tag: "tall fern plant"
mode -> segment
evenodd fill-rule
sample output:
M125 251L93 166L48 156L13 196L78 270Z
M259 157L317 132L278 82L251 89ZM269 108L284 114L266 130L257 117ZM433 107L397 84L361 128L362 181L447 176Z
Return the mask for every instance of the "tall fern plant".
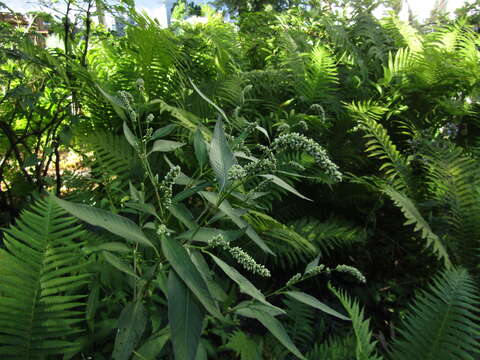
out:
M54 356L73 353L80 347L76 341L81 330L79 326L84 317L84 299L86 295L81 292L82 288L89 278L81 252L83 230L76 223L76 218L66 216L66 212L48 198L34 202L29 211L24 211L18 220L16 225L4 230L3 243L4 247L0 249L0 358L22 360L39 359L50 359Z

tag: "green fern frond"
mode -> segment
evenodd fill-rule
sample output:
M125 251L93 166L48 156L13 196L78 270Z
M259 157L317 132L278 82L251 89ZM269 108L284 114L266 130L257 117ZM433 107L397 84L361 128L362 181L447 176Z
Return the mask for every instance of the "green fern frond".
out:
M306 354L306 358L310 360L355 360L355 337L350 335L341 337L337 336L330 338L326 341L321 343L317 341L314 345L312 350Z
M366 238L363 230L348 223L334 218L323 221L312 218L304 218L290 222L289 221L289 226L297 233L301 235L315 246L318 253L320 253L322 257L326 256L335 251L341 249L345 249L356 243L364 242Z
M431 198L439 204L438 216L448 225L445 229L447 244L459 262L472 270L476 268L478 264L477 252L480 247L480 194L478 190L480 186L480 172L478 166L478 161L468 155L460 148L451 146L443 149L433 148L426 151L423 165L426 172L428 191Z
M401 337L394 342L391 353L394 360L410 359L415 360L429 360L476 359L480 353L480 318L479 314L480 308L480 300L477 287L473 278L464 269L452 269L443 273L435 278L427 291L423 291L418 295L409 312L400 331Z
M339 82L337 69L335 61L331 53L324 47L320 45L316 45L306 57L307 59L304 70L304 78L299 81L297 87L301 96L303 96L308 103L321 103L331 99L330 97L335 89L335 85Z
M365 136L368 140L366 144L368 156L377 158L385 161L380 169L385 175L387 179L393 182L395 188L400 189L413 189L411 172L409 166L411 160L410 156L406 157L400 152L390 138L386 129L377 121L389 110L371 101L361 103L353 103L346 105L353 116L357 117L359 128L365 132Z
M298 301L287 298L282 300L285 305L288 319L286 322L286 329L295 344L302 348L311 344L318 336L315 325L318 321L317 317L313 308Z
M408 80L407 79L406 75L413 71L415 65L421 61L420 57L416 53L412 52L409 48L399 48L395 54L389 53L388 63L387 66L384 66L384 84L388 84L395 78L400 78L404 81Z
M403 193L398 191L391 186L385 185L383 188L383 192L390 197L396 206L400 208L406 219L405 225L414 225L414 231L421 231L421 237L426 240L426 246L431 247L433 252L437 255L438 258L444 261L445 266L450 267L451 263L449 255L444 245L437 235L432 230L426 220L422 216L411 199Z
M402 21L396 16L393 16L382 19L381 23L384 28L394 39L398 47L402 47L407 46L410 50L414 52L418 52L422 51L423 47L423 40L422 38L416 29L406 22Z
M80 250L83 244L79 239L83 233L81 226L75 225L76 219L66 216L65 211L56 205L51 199L47 198L34 203L29 211L24 211L15 225L5 230L3 242L5 247L0 250L0 345L0 354L2 359L48 359L55 355L69 354L78 350L79 344L71 340L73 334L77 336L83 331L78 325L84 320L84 300L86 296L78 290L88 282L89 275L84 270L85 263Z
M92 176L99 183L105 184L116 179L123 189L128 188L128 181L131 177L135 164L138 163L138 159L133 148L129 145L124 136L115 135L105 131L98 131L81 138L84 148L88 151L93 151L92 164Z
M279 222L268 215L255 211L249 211L244 217L246 221L250 224L272 249L277 256L272 261L277 265L283 268L292 267L299 263L315 256L316 252L316 248L311 242L289 227Z
M234 351L236 355L240 357L240 360L261 360L261 355L259 345L247 334L242 331L238 330L230 335L228 341L224 346L226 348Z
M336 289L330 286L330 288L333 293L339 300L351 318L355 336L356 342L355 352L356 356L356 360L381 360L383 357L378 356L375 349L377 341L372 340L373 335L370 329L370 320L364 318L364 310L360 308L359 303L356 301L351 299L345 292Z

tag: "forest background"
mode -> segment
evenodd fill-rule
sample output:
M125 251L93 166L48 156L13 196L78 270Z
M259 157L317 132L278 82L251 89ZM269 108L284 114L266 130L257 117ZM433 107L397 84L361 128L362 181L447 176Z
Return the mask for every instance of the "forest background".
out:
M479 359L480 348L479 247L480 243L479 90L480 70L478 1L465 5L449 18L439 6L426 21L399 21L400 1L363 0L217 1L213 7L180 2L174 8L171 27L164 28L146 13L137 13L133 2L67 0L62 3L44 3L63 13L35 13L42 22L26 22L4 4L0 29L0 261L0 356L4 359L236 359L247 360L270 359ZM131 19L122 33L105 29L93 20L107 11ZM43 28L60 37L58 48L43 47ZM372 14L381 4L393 10L380 20ZM192 14L201 15L201 21L187 21Z

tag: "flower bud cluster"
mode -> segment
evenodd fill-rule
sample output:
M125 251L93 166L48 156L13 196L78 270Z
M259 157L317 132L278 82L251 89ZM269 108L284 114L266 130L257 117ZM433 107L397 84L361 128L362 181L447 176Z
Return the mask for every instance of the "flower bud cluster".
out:
M134 101L133 96L128 92L123 90L118 92L120 98L123 103L123 104L129 111L133 111L132 107L131 106Z
M173 193L173 186L177 177L179 176L181 171L179 166L174 166L176 167L171 168L166 175L160 185L159 190L161 191L163 204L167 210L171 205Z
M143 137L143 142L148 142L151 138L153 134L153 129L150 127L148 127L144 136Z
M255 161L253 161L243 167L248 175L256 175L260 173L269 172L276 170L277 166L277 161L274 155L271 150L267 147L262 145L257 145L257 147L263 152L265 157Z
M256 262L249 254L244 251L239 247L234 247L229 249L231 256L241 265L248 271L252 272L253 274L257 274L264 277L270 277L271 275L270 271L263 265Z
M308 124L303 120L299 121L296 125L296 127L297 127L304 131L308 131L309 127L308 129Z
M298 151L302 151L312 156L317 164L332 178L337 181L341 181L342 176L338 169L338 166L330 160L325 150L317 143L313 140L305 136L298 133L290 133L281 135L272 142L272 149L277 152L281 152L287 149Z
M264 158L266 159L262 159L255 161L254 161L244 166L245 172L250 175L274 171L276 169L277 165L276 159L268 158Z
M297 273L288 280L286 284L286 287L288 287L298 282L302 277L303 276L299 273Z
M137 120L137 115L135 111L133 110L132 105L134 102L134 100L131 94L125 91L119 91L119 96L123 104L126 108L128 113L129 113L131 121L134 122Z
M144 92L145 89L144 88L145 83L143 79L139 78L138 80L137 78L135 85L137 89L141 92Z
M459 130L456 124L449 122L440 128L440 132L443 137L447 139L455 139L458 134Z
M219 234L208 240L208 245L211 247L219 247L223 249L224 250L228 250L230 246L227 240L225 240L222 234Z
M246 177L247 175L247 171L240 165L236 164L232 166L231 167L228 172L228 180L233 181L240 180Z
M252 133L253 133L257 126L257 123L255 122L246 122L245 129L244 127L244 132L247 136L248 135Z
M284 132L289 132L290 130L290 125L286 123L282 123L279 127L278 125L278 131L281 132L286 133Z
M168 232L168 230L165 224L161 224L157 227L156 234L160 236L162 235L166 235Z
M305 274L306 275L314 276L319 274L325 271L325 272L329 272L330 271L329 269L324 266L326 265L321 264L319 265L314 267L308 270Z
M270 271L263 265L258 263L247 253L239 247L230 247L229 242L225 240L222 234L218 234L212 238L208 241L209 246L214 247L219 247L229 252L232 257L246 270L264 277L270 277L271 275Z
M361 283L366 283L366 279L364 275L356 268L351 266L345 265L338 265L334 270L338 272L345 273L352 276L353 277L358 281Z

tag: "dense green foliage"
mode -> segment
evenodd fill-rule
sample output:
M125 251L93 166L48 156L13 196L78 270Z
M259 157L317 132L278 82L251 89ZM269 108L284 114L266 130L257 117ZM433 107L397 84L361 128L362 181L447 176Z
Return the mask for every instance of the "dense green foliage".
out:
M396 1L271 1L266 12L259 1L222 1L234 19L229 22L208 6L201 9L206 21L181 20L199 9L179 1L171 27L164 29L146 14L137 14L128 1L118 5L89 0L68 2L64 18L49 18L51 29L60 37L59 48L37 47L34 30L16 29L5 23L0 23L0 225L0 357L7 359L173 359L180 360L233 359L249 360L272 359L346 360L477 359L480 352L479 248L480 244L480 149L479 134L480 38L471 25L476 15L417 28L401 21L393 14L378 21L371 13L381 2L399 10ZM126 13L132 21L122 36L93 23L93 17L106 10Z

